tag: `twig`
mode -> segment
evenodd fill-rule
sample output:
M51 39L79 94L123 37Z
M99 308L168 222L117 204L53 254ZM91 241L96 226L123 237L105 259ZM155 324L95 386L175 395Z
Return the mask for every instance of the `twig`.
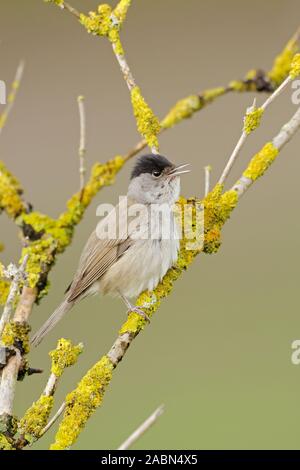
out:
M156 409L132 434L120 445L117 450L128 450L149 428L155 424L159 417L163 414L164 410L164 405L162 405Z
M300 127L300 107L296 112L290 120L290 121L283 126L278 134L273 138L272 143L275 149L281 150L290 140L299 129ZM232 190L236 191L240 198L249 188L253 184L255 180L248 177L243 174L239 180L233 185ZM266 167L266 170L269 165L269 163Z
M10 358L6 366L2 371L0 387L0 418L3 416L13 416L13 404L15 393L15 391L18 375L22 361L22 357L19 350L16 348L16 355ZM36 299L37 290L35 288L31 288L24 286L21 295L19 302L14 315L14 321L25 324L28 320L30 314L34 303Z
M77 10L73 7L67 2L64 1L64 4L62 6L63 10L65 7L65 9L78 19L80 18L80 14L78 10Z
M275 99L278 98L292 80L292 79L289 75L273 93L268 97L266 101L262 104L261 109L266 110Z
M204 193L206 197L207 196L209 192L210 188L210 174L212 169L210 165L208 165L204 167L205 175L205 189Z
M56 413L47 424L43 429L40 434L40 437L42 437L56 422L62 414L64 412L66 405L64 401Z
M6 324L8 323L12 314L14 307L14 302L19 290L20 281L24 279L26 266L28 259L28 255L24 257L24 258L20 267L16 272L14 276L11 284L9 293L0 321L0 339L3 332Z
M114 370L125 356L129 347L146 325L138 314L130 313L128 319L122 326L116 339L108 353L101 358L84 376L78 385L70 394L64 415L55 438L55 442L50 448L54 450L61 450L71 446L75 441L88 420L93 413L102 403L106 390L110 383ZM273 144L277 153L270 159L259 159L260 173L253 179L242 178L231 190L221 194L216 204L221 207L224 203L222 219L218 221L219 212L212 210L210 225L206 226L207 236L218 236L218 232L229 218L232 211L236 206L239 200L239 196L244 193L257 178L263 175L276 158L277 154L296 132L300 127L300 107L297 112L273 140ZM146 314L151 317L161 304L161 300L170 295L174 283L194 260L199 253L204 251L206 243L209 243L207 238L201 250L187 253L183 245L180 251L178 263L170 270L151 294L142 293L136 303L137 307L142 305ZM96 394L98 403L86 409L87 397L85 392L87 385L91 398ZM220 245L217 238L214 253ZM73 427L71 433L70 428L71 422ZM208 200L210 207L212 202ZM74 428L74 422L76 422L76 428ZM208 253L213 252L208 249Z
M233 166L243 147L250 132L247 132L244 125L242 133L227 163L219 180L219 184L223 185L229 174ZM260 108L263 112L268 108L275 99L279 97L279 96L284 90L292 80L290 74L283 82L267 99ZM252 106L247 109L245 120L256 108L256 98ZM259 123L255 126L258 127ZM254 126L253 130L256 128Z
M11 358L9 362L9 367L7 366L3 369L1 377L0 390L0 419L13 416L13 405L15 393L16 383L21 362L21 356L20 352L16 349L16 355Z
M78 96L78 104L80 123L80 135L79 150L80 170L79 168L80 176L80 191L82 192L84 188L85 182L85 177L86 169L85 165L86 143L86 116L84 102L84 96Z
M13 107L15 100L23 75L25 65L24 61L21 61L17 69L15 77L13 82L12 85L10 93L8 97L8 103L6 107L0 117L0 136L7 120L13 108Z

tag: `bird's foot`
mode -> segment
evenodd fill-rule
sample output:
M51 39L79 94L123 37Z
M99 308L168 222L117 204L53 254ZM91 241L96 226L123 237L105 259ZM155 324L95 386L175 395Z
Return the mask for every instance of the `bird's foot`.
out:
M128 314L132 312L139 314L140 316L148 322L150 322L150 318L149 317L144 311L142 308L132 305L128 308L127 313Z

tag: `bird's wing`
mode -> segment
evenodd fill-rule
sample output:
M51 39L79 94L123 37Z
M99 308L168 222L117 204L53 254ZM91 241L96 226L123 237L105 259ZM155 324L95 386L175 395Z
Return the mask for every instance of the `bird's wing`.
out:
M70 302L76 299L90 287L93 283L101 278L105 273L124 253L131 245L133 241L127 229L128 219L126 224L124 223L127 216L127 210L122 209L121 211L118 205L114 210L107 215L99 224L97 230L93 232L87 242L80 259L79 266L72 283L67 294L67 300ZM109 226L110 221L112 227L116 226L115 237L99 238L99 230Z

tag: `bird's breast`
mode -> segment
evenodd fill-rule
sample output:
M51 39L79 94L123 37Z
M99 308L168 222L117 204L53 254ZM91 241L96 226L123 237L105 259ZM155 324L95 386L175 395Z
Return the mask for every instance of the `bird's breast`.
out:
M178 257L179 245L179 240L177 228L172 218L170 230L167 227L151 228L151 234L145 239L141 239L133 240L132 244L122 256L107 272L100 281L100 290L105 294L109 294L116 295L120 292L127 297L132 298L138 296L142 291L147 290L152 291L162 279L168 270L176 261Z

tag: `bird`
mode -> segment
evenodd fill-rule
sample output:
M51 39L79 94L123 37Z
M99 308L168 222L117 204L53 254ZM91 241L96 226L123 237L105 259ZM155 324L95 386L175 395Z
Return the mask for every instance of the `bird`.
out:
M187 164L177 166L170 162L165 156L158 154L147 154L138 158L132 170L125 203L123 199L102 219L90 236L83 250L73 279L65 293L64 300L34 336L31 341L32 346L37 346L48 332L53 328L72 307L84 298L98 293L122 298L129 312L134 311L149 320L143 309L132 304L130 299L135 298L145 290L153 291L167 272L177 261L180 243L180 232L176 219L173 208L180 195L180 175L188 173Z

